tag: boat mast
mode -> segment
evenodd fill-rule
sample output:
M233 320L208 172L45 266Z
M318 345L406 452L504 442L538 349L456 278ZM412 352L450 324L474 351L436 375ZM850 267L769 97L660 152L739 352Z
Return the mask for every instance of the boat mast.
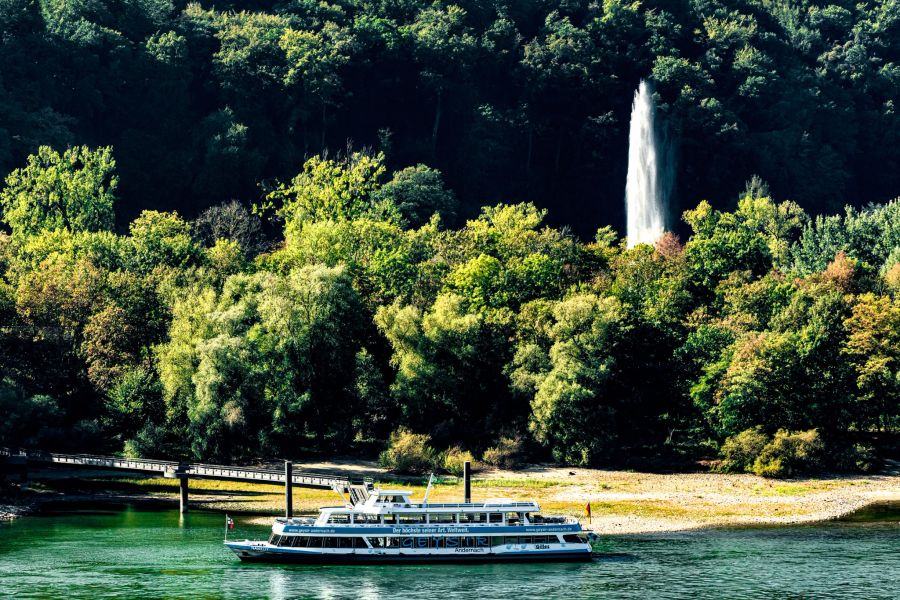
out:
M435 474L431 473L429 479L424 496L423 500L423 504L427 505L428 501L428 497L432 488L433 481L434 475Z

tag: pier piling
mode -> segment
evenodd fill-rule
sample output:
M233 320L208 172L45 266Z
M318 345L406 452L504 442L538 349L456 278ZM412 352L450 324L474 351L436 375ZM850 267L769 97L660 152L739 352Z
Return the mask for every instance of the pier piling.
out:
M180 513L188 513L188 483L189 477L182 475L178 477L179 481L180 497Z
M288 461L285 461L285 514L287 518L292 517L292 481L293 477L292 468L292 462Z
M464 464L463 474L464 480L464 503L471 503L471 464L469 461L465 461Z

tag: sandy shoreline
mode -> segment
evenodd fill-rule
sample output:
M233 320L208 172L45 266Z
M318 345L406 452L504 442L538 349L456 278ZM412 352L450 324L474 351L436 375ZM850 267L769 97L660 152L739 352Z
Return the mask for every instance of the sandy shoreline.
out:
M560 477L562 470L574 483L551 496L556 501L582 500L591 503L593 515L589 523L583 518L585 527L599 534L669 532L713 527L806 524L840 519L872 505L900 503L900 474L893 470L871 475L838 475L815 478L775 480L744 474L735 475L706 473L686 474L655 474L612 471L580 470L576 471L551 469L537 475L551 479ZM655 506L660 514L640 509ZM622 511L623 506L635 509L627 511Z
M533 465L519 470L482 470L473 477L473 496L477 501L492 498L536 499L544 512L579 516L584 527L600 534L635 534L681 531L730 526L772 526L822 522L841 518L874 504L900 503L900 474L894 465L883 473L868 475L839 475L775 481L750 475L699 473L662 474ZM110 478L108 473L95 472L89 480L66 480L66 472L55 471L35 475L36 486L26 501L9 507L0 500L0 518L12 518L35 507L81 502L153 504L167 506L178 505L174 481L159 479ZM283 510L283 491L275 486L205 481L191 481L191 509L230 512L246 522L267 524ZM331 491L294 489L295 513L314 513L319 506L340 504L339 498ZM389 475L372 463L319 463L297 466L301 468L361 470L379 481L391 480ZM454 478L446 478L432 490L431 501L461 501L462 485ZM391 487L411 488L419 498L424 490L419 482L390 483ZM590 522L585 518L584 507L590 501L592 512Z

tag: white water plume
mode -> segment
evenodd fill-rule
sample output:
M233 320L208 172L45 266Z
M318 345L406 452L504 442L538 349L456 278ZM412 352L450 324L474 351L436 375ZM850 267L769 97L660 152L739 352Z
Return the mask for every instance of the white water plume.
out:
M670 148L665 136L657 124L651 86L642 79L634 97L631 115L626 193L627 246L631 248L640 243L654 244L666 230L669 198L672 187L672 161Z

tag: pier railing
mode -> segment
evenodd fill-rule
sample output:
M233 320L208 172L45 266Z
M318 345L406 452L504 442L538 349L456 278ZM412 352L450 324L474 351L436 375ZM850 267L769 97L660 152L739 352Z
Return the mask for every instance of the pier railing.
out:
M284 470L237 466L179 462L137 458L128 458L79 454L65 454L22 450L18 449L0 448L0 456L23 458L30 464L60 465L156 474L167 477L180 478L244 481L259 483L286 484L286 475ZM349 477L291 471L291 482L294 486L323 489L347 489L353 483Z

